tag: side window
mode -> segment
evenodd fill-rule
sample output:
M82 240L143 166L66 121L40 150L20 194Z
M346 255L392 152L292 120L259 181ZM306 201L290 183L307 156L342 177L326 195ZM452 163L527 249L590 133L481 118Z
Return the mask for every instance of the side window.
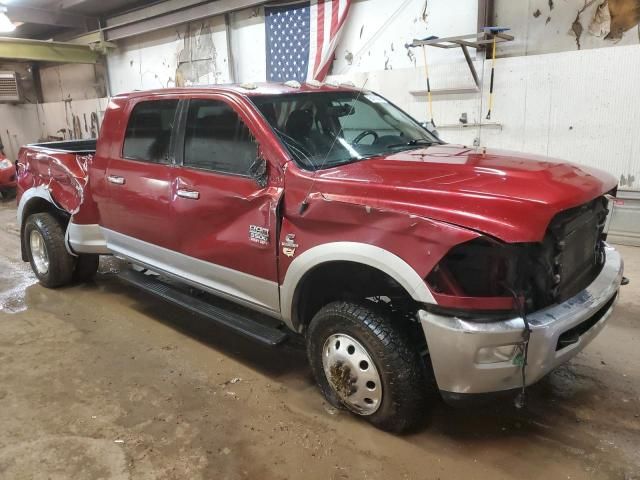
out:
M156 163L169 163L169 146L178 100L156 100L140 102L136 105L131 113L127 127L123 149L123 157L125 158Z
M202 100L191 100L189 107L186 124L184 154L184 166L240 175L249 175L250 168L257 156L257 146L251 135L249 129L231 107L222 101Z

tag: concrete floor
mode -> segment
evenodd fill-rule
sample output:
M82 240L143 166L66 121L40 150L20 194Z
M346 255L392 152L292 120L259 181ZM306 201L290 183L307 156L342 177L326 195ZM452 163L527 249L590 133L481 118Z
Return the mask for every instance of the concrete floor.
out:
M201 320L124 285L115 277L113 262L104 262L95 283L52 291L37 285L28 265L20 261L13 200L0 203L0 479L225 479L248 478L271 479L465 479L640 479L640 248L621 247L632 283L625 289L609 326L584 352L530 389L528 408L518 411L506 402L479 409L453 410L435 398L426 414L429 424L421 433L403 437L388 435L326 405L311 380L304 352L296 345L269 350L226 331L205 325Z

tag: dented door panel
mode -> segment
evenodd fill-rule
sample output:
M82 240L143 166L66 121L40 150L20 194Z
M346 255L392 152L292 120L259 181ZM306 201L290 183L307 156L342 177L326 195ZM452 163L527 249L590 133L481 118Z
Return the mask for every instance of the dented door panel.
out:
M265 279L275 281L277 277L274 253L277 228L275 212L282 188L277 186L259 188L253 179L177 167L173 184L172 203L173 227L176 231L174 250L189 256ZM178 189L199 193L199 199L187 198L178 195Z

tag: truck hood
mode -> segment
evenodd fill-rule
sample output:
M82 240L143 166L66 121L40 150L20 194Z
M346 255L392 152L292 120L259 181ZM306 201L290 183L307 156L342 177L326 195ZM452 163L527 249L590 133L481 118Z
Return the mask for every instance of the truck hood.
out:
M544 157L490 149L485 151L456 145L438 145L365 160L318 172L315 190L322 193L327 199L362 204L369 207L402 212L454 224L485 233L507 242L534 242L541 241L552 218L559 212L585 203L612 190L618 184L615 178L598 170Z

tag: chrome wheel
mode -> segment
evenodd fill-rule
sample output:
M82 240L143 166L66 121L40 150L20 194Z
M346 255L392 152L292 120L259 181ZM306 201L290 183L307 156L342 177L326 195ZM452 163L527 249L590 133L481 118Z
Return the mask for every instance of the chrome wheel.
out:
M324 372L329 383L347 408L362 416L371 415L377 411L381 404L382 398L382 382L377 369L371 357L362 344L350 336L343 334L333 334L324 343L322 359Z
M49 260L44 240L40 232L36 230L32 230L29 238L31 254L35 268L39 275L46 275L49 270Z

